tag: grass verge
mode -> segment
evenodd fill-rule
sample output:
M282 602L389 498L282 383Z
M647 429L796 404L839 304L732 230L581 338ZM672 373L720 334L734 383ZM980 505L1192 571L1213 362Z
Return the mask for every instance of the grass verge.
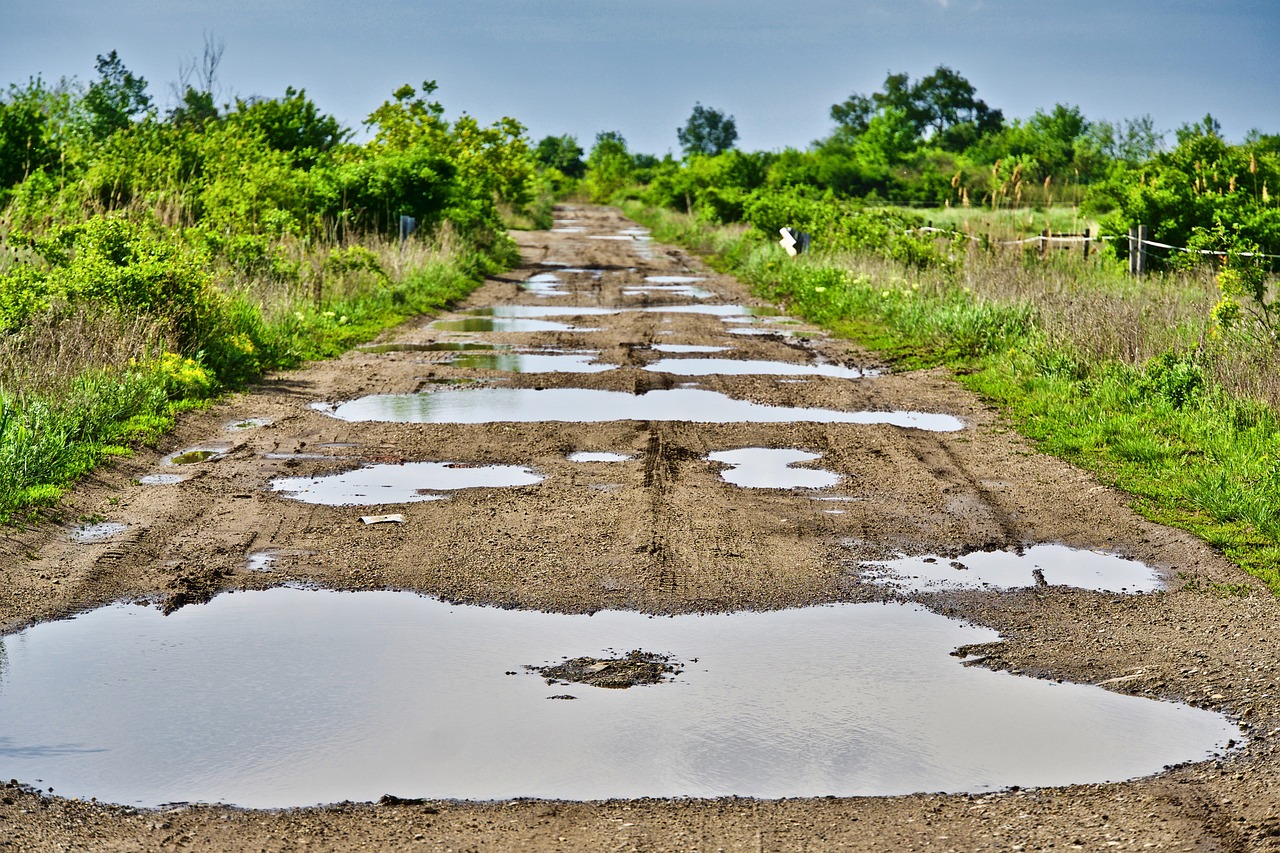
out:
M1105 269L1048 264L1029 267L1020 260L996 266L972 258L959 269L915 274L876 258L814 254L794 261L760 236L742 228L723 229L684 216L635 204L626 206L626 214L649 226L657 240L679 243L706 256L713 267L740 277L758 294L784 304L788 311L879 351L901 367L947 366L961 383L999 405L1017 429L1042 449L1095 473L1101 481L1132 494L1134 509L1149 519L1194 533L1280 594L1280 421L1274 401L1275 379L1243 387L1231 384L1231 365L1242 361L1275 365L1274 355L1248 349L1248 340L1213 338L1205 321L1210 295L1199 277L1138 285Z

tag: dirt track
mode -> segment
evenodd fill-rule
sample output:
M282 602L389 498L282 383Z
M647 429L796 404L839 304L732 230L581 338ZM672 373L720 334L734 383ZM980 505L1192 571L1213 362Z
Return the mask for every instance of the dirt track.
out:
M1168 592L1128 597L1055 587L1006 592L922 595L928 606L1002 631L984 665L1223 710L1245 723L1249 745L1223 759L1128 783L1013 791L981 797L928 795L855 799L363 804L275 813L193 806L165 812L129 810L38 795L18 785L0 791L0 843L19 849L410 849L801 850L1123 848L1238 850L1280 849L1276 600L1193 537L1143 521L1128 508L1128 499L1062 462L1035 453L991 410L939 372L891 373L864 380L738 376L685 377L645 371L659 342L732 346L729 357L876 367L875 357L805 326L760 317L757 326L801 335L734 335L717 315L629 312L580 318L593 332L459 333L412 322L386 339L407 342L482 340L534 348L589 349L621 368L601 373L512 374L450 364L447 351L360 352L271 379L221 405L185 419L164 450L218 445L226 454L189 468L190 478L177 486L140 486L137 479L163 469L160 452L142 452L94 475L69 501L69 517L93 516L130 525L125 535L90 546L69 541L70 524L8 537L4 545L0 624L6 631L129 596L177 606L227 588L255 588L294 580L343 589L407 588L458 601L579 613L614 607L664 613L765 609L884 598L885 592L860 581L859 562L901 552L946 554L1047 542L1120 552L1163 569L1170 579ZM966 429L947 433L858 424L702 424L656 421L469 425L348 423L311 408L314 403L419 391L453 379L478 379L506 387L567 387L639 392L676 388L688 383L759 403L847 410L938 412L962 417ZM631 226L610 209L561 210L585 230L518 234L527 266L486 283L463 307L526 305L650 306L691 302L675 294L624 294L648 275L704 275L714 303L756 303L739 283L711 273L677 248L595 238ZM269 481L401 460L530 465L548 476L537 486L459 491L451 499L377 509L308 505L271 494ZM724 483L708 452L748 446L800 448L822 454L820 466L843 476L841 509L780 490L746 490ZM565 264L601 273L559 273L576 291L570 299L539 299L517 283ZM634 459L605 466L569 462L572 451L613 451ZM365 526L358 517L371 511L404 513L405 524ZM266 550L277 556L272 574L247 569L247 555ZM233 432L226 427L252 417L271 424ZM1223 595L1224 584L1250 586L1247 596Z

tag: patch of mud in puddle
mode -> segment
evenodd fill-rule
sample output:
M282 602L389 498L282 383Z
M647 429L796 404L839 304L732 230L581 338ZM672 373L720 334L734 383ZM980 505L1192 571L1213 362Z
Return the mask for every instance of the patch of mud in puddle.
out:
M566 660L558 664L532 665L526 664L524 668L540 674L549 685L568 686L572 684L582 684L609 689L625 689L639 685L658 684L668 680L683 671L683 666L671 656L636 649L624 655L609 657L582 657ZM560 696L551 698L578 698L575 696Z
M840 482L840 475L824 470L792 467L799 463L818 460L822 455L793 449L744 448L735 450L715 452L705 457L710 461L723 463L731 467L720 472L721 478L731 484L745 488L780 489L806 488L815 489L828 488Z
M152 486L173 485L184 481L189 478L185 475L177 474L158 473L142 476L138 481L140 485Z
M788 423L797 422L881 424L940 432L958 431L964 428L963 422L951 415L900 411L851 411L773 406L732 398L718 392L698 389L655 390L641 395L590 389L470 388L401 395L372 395L339 404L312 404L314 408L340 420L415 423L575 422L592 423L629 420L686 421L701 423Z
M604 452L578 451L567 455L568 461L576 463L614 463L630 461L634 458L630 455L613 452Z
M666 344L656 344L649 347L651 349L658 352L677 354L712 353L730 351L733 348L722 346Z
M799 364L777 361L736 359L686 358L674 359L666 358L644 366L647 371L687 376L737 375L803 376L815 376L854 379L876 376L878 371L826 363L810 364Z
M889 796L921 791L966 792L1116 781L1158 773L1167 765L1211 759L1243 735L1226 717L1202 709L964 665L950 654L959 646L995 641L999 635L907 604L853 604L780 611L656 618L633 612L604 611L588 616L451 605L407 592L338 592L289 588L224 594L165 616L155 609L119 604L3 637L5 668L0 693L0 772L68 796L147 807L178 801L278 808L395 796L489 800L528 796L545 798ZM652 649L685 663L675 680L631 690L549 687L524 664L605 655L608 649ZM576 702L547 702L550 693L576 696Z
M357 347L357 351L376 354L382 354L396 352L459 352L506 349L501 345L473 342L438 342L428 343L406 342L394 342L381 344L369 345Z
M228 446L210 446L187 448L168 455L162 459L162 464L173 465L192 465L219 458L223 456L231 450Z
M368 466L339 474L311 477L280 478L271 482L272 490L284 497L308 503L332 506L361 506L442 500L447 497L437 492L479 488L506 488L536 484L544 480L544 476L524 466L475 466L444 462L409 462L401 464L382 464Z
M598 351L578 353L482 353L465 355L454 359L450 362L452 366L467 369L491 370L525 374L534 373L598 373L617 369L618 365L593 361L599 356Z
M864 578L876 584L890 586L910 592L929 592L953 590L1006 590L1044 585L1074 587L1102 592L1123 593L1144 593L1164 589L1166 585L1160 573L1144 563L1115 555L1052 544L1040 544L1027 547L1020 552L1002 551L977 551L953 559L935 556L908 557L865 564Z
M230 422L224 426L226 430L232 432L240 432L271 425L273 423L272 419L265 417L254 417Z
M89 544L106 541L112 539L128 530L128 525L116 522L102 522L91 524L86 524L76 528L69 535L70 540L78 544ZM0 738L0 757L4 753L2 736ZM0 662L4 656L0 654ZM0 677L4 670L0 669Z

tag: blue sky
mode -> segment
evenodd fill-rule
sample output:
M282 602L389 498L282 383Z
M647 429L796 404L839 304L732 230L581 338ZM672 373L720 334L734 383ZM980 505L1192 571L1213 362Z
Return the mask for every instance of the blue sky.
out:
M686 122L695 101L735 115L743 149L801 148L830 131L829 107L852 93L876 91L890 70L921 77L944 63L973 81L980 97L1012 119L1061 103L1078 104L1089 118L1118 120L1150 113L1163 131L1212 113L1235 141L1252 128L1280 134L1280 2L1273 0L1077 0L1067 3L1026 0L491 0L308 0L0 0L0 83L25 82L29 76L93 78L94 56L116 49L127 66L147 79L157 103L165 105L181 64L201 52L205 33L226 44L219 76L223 96L280 95L287 84L304 88L319 106L353 128L400 84L434 78L448 115L468 112L485 122L508 114L527 124L531 138L571 132L587 149L599 130L620 130L634 151L679 153L674 129Z

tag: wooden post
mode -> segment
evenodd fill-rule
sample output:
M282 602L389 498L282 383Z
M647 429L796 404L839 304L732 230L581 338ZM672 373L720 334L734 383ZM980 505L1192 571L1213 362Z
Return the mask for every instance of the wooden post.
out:
M1090 244L1090 229L1087 228L1084 230L1083 253L1084 260L1087 261L1089 256Z
M1146 274L1147 268L1147 251L1145 247L1145 243L1149 237L1148 227L1140 224L1137 228L1138 238L1137 275L1140 277Z
M1043 230L1040 240L1039 252L1041 259L1045 258L1049 248L1051 231L1047 228Z
M1138 226L1131 226L1129 233L1128 243L1129 251L1129 259L1128 270L1129 274L1135 276L1139 274L1139 264L1138 260L1139 250L1139 231Z

